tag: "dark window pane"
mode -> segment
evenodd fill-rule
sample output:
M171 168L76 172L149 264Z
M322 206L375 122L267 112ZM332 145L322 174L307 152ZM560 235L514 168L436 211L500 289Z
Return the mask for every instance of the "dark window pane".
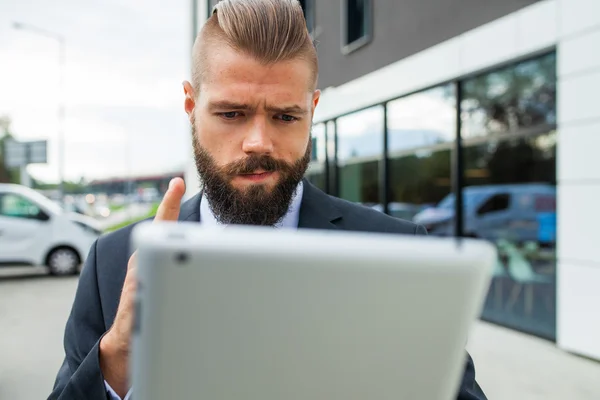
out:
M368 8L370 0L346 0L346 45L354 42L367 35L367 22Z
M320 189L327 192L326 184L325 167L325 163L314 163L309 166L306 175L307 180Z
M339 178L339 196L350 201L365 203L379 203L380 178L379 173L381 159L383 152L383 123L384 113L383 107L377 106L337 119L337 154Z
M432 213L432 208L441 200L451 192L451 149L449 148L432 151L419 151L412 154L391 158L389 163L390 173L390 187L391 201L388 206L391 216L403 209L404 218L424 225L432 235L439 235L446 236L453 235L454 225L452 218L453 209L445 209Z
M524 135L488 141L468 146L464 149L465 181L467 186L463 189L464 205L464 228L467 235L490 240L498 246L499 258L483 313L483 318L553 339L555 335L556 220L556 133L552 131L541 135Z
M326 173L325 169L326 153L326 137L325 124L321 123L313 126L311 131L312 141L312 150L311 163L306 173L306 178L312 183L323 191L327 191L326 182Z
M453 235L453 219L447 215L440 219L438 215L433 216L427 211L451 192L451 150L456 134L456 104L454 86L450 84L412 95L388 103L388 150L390 174L390 201L388 208L390 215L424 224L431 230L435 227L429 223L439 223L431 233L439 235Z
M325 162L326 158L326 148L325 125L322 123L313 126L312 131L312 154L311 161Z
M380 160L374 161L366 161L354 163L348 163L339 167L340 181L340 197L350 201L371 205L379 203L379 166Z
M335 196L339 196L338 172L337 170L336 157L336 121L328 121L326 127L326 155L329 168L327 172L327 193Z
M462 134L463 138L469 138L498 133L515 132L529 128L550 126L556 123L556 58L554 53L542 57L527 61L495 71L481 75L463 82L463 99L461 104Z

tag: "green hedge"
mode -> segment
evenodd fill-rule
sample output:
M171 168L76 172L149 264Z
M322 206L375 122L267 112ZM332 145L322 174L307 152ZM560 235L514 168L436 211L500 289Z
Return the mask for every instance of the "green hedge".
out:
M145 219L153 217L156 213L159 206L159 203L155 203L152 207L147 214L140 216L141 217L131 219L115 225L108 228L103 231L106 233L114 231L127 226L134 223L141 221Z

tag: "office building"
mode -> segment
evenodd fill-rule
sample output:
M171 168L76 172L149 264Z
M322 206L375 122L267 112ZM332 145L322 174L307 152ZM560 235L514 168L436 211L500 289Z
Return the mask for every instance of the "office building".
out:
M596 253L595 229L600 218L596 209L600 199L600 122L600 2L596 0L498 0L483 2L472 0L303 0L307 24L317 44L320 63L319 86L323 92L313 123L313 160L307 177L327 192L401 218L413 220L426 226L433 235L471 236L491 240L497 245L500 255L481 318L552 340L562 349L600 360L600 253ZM199 0L198 16L203 22L211 5Z

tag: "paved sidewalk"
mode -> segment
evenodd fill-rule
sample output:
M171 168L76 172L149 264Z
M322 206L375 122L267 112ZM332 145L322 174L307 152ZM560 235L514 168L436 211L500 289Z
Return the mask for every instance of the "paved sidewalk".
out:
M13 269L0 269L0 359L0 399L13 400L43 399L48 396L63 356L62 335L77 283L77 277L55 278L47 276L44 268L17 268ZM484 323L477 323L472 331L467 348L474 359L477 371L477 378L490 400L600 400L600 363L577 357L556 348L554 344L500 327Z
M477 379L490 400L600 400L600 363L573 355L557 348L555 344L541 339L490 324L480 322L474 328L467 347L475 362Z

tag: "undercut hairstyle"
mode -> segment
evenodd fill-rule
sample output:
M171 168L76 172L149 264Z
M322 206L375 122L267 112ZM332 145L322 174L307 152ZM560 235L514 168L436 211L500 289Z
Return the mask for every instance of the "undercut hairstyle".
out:
M211 49L215 48L224 44L235 50L250 56L263 65L268 65L280 62L298 59L306 60L309 64L313 73L311 79L311 91L316 89L318 76L318 62L316 50L307 28L302 8L298 0L221 0L214 8L211 16L206 22L197 36L194 44L192 58L192 83L195 91L198 95L203 77L207 72Z

